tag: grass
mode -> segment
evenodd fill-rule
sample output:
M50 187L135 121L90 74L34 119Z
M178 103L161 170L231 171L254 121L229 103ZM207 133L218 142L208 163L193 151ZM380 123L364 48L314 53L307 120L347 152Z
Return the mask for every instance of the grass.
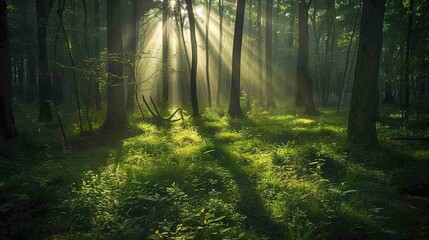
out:
M0 145L0 238L7 239L359 239L424 239L429 237L429 219L421 204L425 199L404 194L404 189L428 181L429 148L426 143L389 141L389 137L396 135L399 128L397 116L390 110L383 113L382 122L378 127L382 147L377 150L351 149L345 145L346 117L344 113L337 114L331 109L323 109L321 117L309 117L285 110L273 112L249 112L245 119L230 119L221 111L207 111L199 122L188 119L161 128L141 121L138 116L131 116L131 125L127 131L108 136L100 134L94 136L78 137L74 125L68 129L73 147L71 151L61 151L61 137L55 124L40 124L31 119L28 108L17 113L22 136L15 142ZM423 120L414 120L410 123L413 133L423 132Z

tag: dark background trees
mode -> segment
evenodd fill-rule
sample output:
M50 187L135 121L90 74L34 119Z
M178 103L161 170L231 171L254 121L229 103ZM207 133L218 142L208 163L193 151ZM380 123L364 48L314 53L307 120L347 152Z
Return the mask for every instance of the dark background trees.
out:
M14 117L12 103L12 70L10 50L9 42L8 23L7 18L6 1L1 0L0 3L0 70L0 122L4 136L6 140L14 138L17 134Z

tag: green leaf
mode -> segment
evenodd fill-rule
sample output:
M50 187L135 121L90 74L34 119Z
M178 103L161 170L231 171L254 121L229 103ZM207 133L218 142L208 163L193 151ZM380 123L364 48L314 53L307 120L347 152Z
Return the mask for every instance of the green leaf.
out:
M357 191L359 190L349 190L345 191L341 194L345 195L349 193L359 192Z
M334 188L330 188L330 189L327 190L329 191L340 194L343 192L339 190Z

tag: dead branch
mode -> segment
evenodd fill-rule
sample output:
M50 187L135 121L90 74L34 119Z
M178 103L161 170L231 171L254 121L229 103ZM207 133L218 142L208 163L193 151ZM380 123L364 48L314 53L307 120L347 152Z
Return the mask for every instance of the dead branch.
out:
M149 104L143 94L142 97L142 98L145 105L148 110L152 116L152 120L155 124L160 125L164 125L162 124L176 122L181 120L184 121L183 112L184 111L180 108L176 109L169 117L163 117L160 113L152 97L150 97L150 100L153 107L153 110L152 108ZM178 113L180 113L180 118L176 119L173 120L174 116Z

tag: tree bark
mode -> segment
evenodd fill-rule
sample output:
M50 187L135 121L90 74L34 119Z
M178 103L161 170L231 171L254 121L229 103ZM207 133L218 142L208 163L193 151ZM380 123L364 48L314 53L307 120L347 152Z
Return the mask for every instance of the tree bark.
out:
M346 60L345 67L342 78L337 105L337 112L341 111L340 110L341 102L342 95L346 77L347 72L350 58L351 49L353 44L353 40L360 14L361 10L361 4L360 4L357 12L353 27L352 33L350 37L349 43L346 56Z
M193 0L186 0L186 4L188 13L190 29L191 41L192 54L191 75L190 83L192 110L192 115L195 119L200 117L198 104L197 91L197 78L196 80L197 75L198 53L198 49L195 30L195 18L193 10L192 1Z
M27 59L27 74L28 72L27 79L27 103L31 103L35 101L36 81L36 63L33 48L30 44L26 49Z
M94 53L95 58L100 56L99 38L100 32L100 26L99 5L99 0L94 0L94 15L95 19L94 20L95 28L94 47L95 55ZM101 97L100 88L98 80L96 80L95 83L94 90L95 100L95 104L96 110L101 110ZM96 73L95 77L98 78L98 73Z
M240 95L241 88L240 90L241 57L242 41L244 20L245 6L245 0L237 0L237 5L235 25L233 46L232 67L231 90L230 99L230 103L228 111L229 115L233 117L243 117L243 113L241 109L240 102Z
M211 11L211 0L206 0L206 33L205 37L206 55L206 78L207 86L208 102L208 106L211 107L212 105L211 87L210 80L210 73L209 60L210 56L209 37L209 30Z
M52 115L50 102L51 98L51 90L52 86L50 76L48 60L47 39L47 28L48 20L51 9L53 5L53 0L49 0L47 6L45 6L45 0L36 0L36 6L38 29L38 35L39 57L39 114L38 119L41 121L52 121Z
M273 1L271 0L266 0L266 42L265 40L266 46L266 86L267 108L273 108L275 107L273 87L272 65L273 63L273 42L272 44L273 39L272 18L272 13Z
M165 106L167 106L169 98L169 48L168 44L169 22L169 18L168 20L169 15L168 10L169 12L169 0L163 0L162 7L162 56L163 60L162 69L162 99L161 99L163 107L161 108L165 108Z
M121 12L117 9L121 9L121 0L107 0L107 35L108 59L108 65L107 69L108 73L107 90L107 109L106 118L103 127L106 130L121 130L127 128L127 122L124 99L124 84L123 75L122 52L122 45Z
M410 2L408 11L409 17L408 15L407 35L406 39L405 60L404 78L403 79L404 103L402 107L402 114L405 121L408 121L409 116L410 102L410 83L411 79L410 74L410 60L411 42L412 32L413 20L414 4L414 0L410 0Z
M5 140L10 140L17 136L17 132L15 124L13 109L12 104L12 69L9 38L7 16L6 0L0 0L0 125L2 128Z
M218 67L218 85L216 103L216 104L219 108L221 104L221 95L223 84L222 85L223 79L223 58L222 60L223 52L223 10L224 6L223 4L223 0L219 0L218 9L219 7L219 40Z
M140 17L138 13L139 11L139 7L138 0L133 0L132 5L131 29L130 44L129 54L132 59L127 59L132 62L132 66L130 70L134 72L128 77L127 92L127 108L131 113L134 109L134 103L136 83L134 78L136 69L135 68L137 59L137 50L139 34L138 35L139 29L139 25Z
M382 48L382 35L385 6L385 0L364 0L359 39L359 44L356 64L354 76L354 81L348 121L348 135L347 139L349 144L354 145L359 145L374 146L378 145L378 141L375 123L376 123L376 112L378 97L378 73L380 61L380 57Z
M18 59L18 84L17 89L18 87L17 95L18 93L18 98L19 100L23 100L24 98L24 58L22 54L23 53L21 53Z
M258 0L256 21L257 35L257 39L256 37L258 44L257 48L258 50L258 63L256 68L258 81L260 87L259 88L259 101L261 106L262 106L264 102L263 97L263 87L262 87L264 82L263 79L263 52L262 45L263 41L262 36L262 0Z
M298 106L305 103L305 113L312 115L317 115L318 113L315 107L313 96L313 85L312 80L310 76L309 65L309 58L308 43L309 39L308 34L308 4L304 1L300 1L298 5L299 15L299 44L298 48L297 69L296 77L297 87L297 96L295 104Z

